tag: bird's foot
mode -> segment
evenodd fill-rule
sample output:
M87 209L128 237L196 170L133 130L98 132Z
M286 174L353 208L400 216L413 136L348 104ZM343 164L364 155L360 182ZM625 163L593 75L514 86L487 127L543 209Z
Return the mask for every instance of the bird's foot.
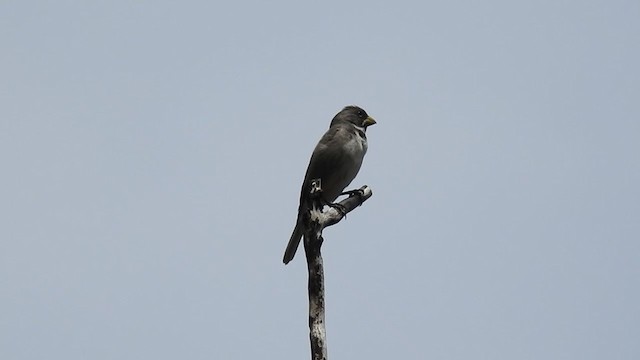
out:
M345 207L342 205L338 203L329 203L326 205L335 209L346 219L347 212Z
M350 190L342 193L339 195L349 195L349 197L358 196L361 203L362 201L363 203L364 191L360 189L356 189L354 190Z

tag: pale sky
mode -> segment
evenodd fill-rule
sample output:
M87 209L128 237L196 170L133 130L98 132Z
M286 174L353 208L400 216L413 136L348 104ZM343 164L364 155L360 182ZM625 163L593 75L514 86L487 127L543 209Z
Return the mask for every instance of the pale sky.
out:
M328 351L331 359L581 359L640 359L640 3L636 1L535 1L327 2L311 4L298 1L231 2L163 1L3 1L0 5L0 164L0 358L4 360L279 359L309 359L306 268L303 255L285 267L280 260L295 222L300 187L311 151L337 111L347 104L358 104L379 122L368 130L369 150L353 188L368 184L374 196L342 222L325 231L324 255L326 282Z

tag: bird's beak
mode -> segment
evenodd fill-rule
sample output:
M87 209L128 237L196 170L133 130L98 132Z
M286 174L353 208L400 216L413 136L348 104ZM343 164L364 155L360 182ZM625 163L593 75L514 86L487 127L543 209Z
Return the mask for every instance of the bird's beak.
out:
M369 116L364 120L363 125L366 127L373 125L377 123L372 117Z

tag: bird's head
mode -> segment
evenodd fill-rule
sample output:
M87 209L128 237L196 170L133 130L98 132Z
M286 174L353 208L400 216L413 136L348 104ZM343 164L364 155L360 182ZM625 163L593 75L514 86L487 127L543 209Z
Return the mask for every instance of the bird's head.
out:
M365 112L361 107L351 105L344 108L337 114L336 114L331 123L331 127L332 126L337 123L343 123L345 122L350 123L360 128L365 129L369 126L376 124L376 121Z

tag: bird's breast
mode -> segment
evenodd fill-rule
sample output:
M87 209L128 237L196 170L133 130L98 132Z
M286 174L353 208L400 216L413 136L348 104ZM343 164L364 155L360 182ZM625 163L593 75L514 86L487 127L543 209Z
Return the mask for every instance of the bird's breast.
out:
M345 151L351 156L355 158L362 158L367 150L367 142L366 138L361 135L359 131L356 131L355 133L349 140L345 145Z

